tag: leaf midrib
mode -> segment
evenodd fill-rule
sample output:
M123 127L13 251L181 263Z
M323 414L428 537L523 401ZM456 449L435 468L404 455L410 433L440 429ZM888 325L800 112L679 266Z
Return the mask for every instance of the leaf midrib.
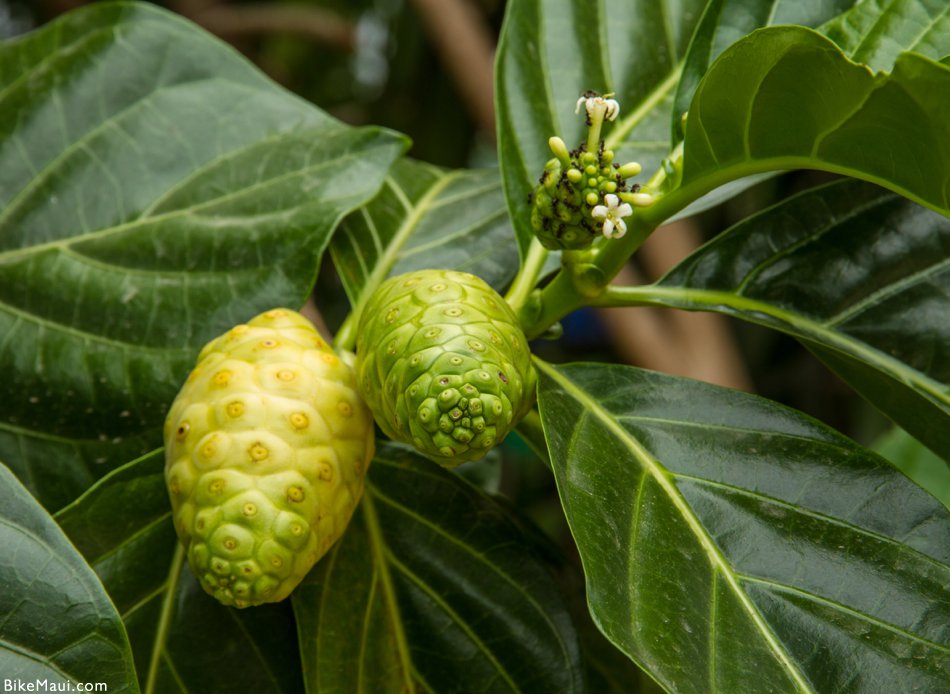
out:
M778 327L774 323L754 317L757 312L794 329L793 333L850 356L859 358L879 371L911 385L935 403L950 410L950 394L944 392L945 386L921 372L875 348L842 332L830 330L823 323L764 302L726 291L650 285L641 287L625 288L624 293L631 297L637 295L643 304L680 307L701 306L708 310L723 312L722 308L732 308L742 313L741 318L772 327Z
M811 694L816 694L802 674L794 664L751 600L738 583L738 577L675 486L665 468L600 405L566 377L544 361L534 357L535 367L544 372L581 405L623 444L639 462L644 472L649 474L670 501L709 559L712 569L720 573L779 663L801 691Z

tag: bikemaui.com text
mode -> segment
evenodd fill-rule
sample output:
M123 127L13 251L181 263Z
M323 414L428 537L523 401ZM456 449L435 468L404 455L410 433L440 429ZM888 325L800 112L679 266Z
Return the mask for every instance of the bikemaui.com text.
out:
M106 683L82 683L53 681L45 679L28 680L14 679L3 679L2 692L71 692L75 693L88 692L108 692L108 687Z

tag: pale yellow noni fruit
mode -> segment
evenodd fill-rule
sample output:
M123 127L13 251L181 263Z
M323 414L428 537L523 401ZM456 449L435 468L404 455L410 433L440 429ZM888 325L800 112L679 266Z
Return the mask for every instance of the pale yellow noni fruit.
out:
M269 311L233 328L204 347L195 366L171 407L165 423L166 476L176 531L186 549L190 566L205 590L224 604L243 607L285 599L318 560L342 534L362 494L366 472L374 453L373 417L358 395L354 373L330 348L307 320L295 311L280 308Z

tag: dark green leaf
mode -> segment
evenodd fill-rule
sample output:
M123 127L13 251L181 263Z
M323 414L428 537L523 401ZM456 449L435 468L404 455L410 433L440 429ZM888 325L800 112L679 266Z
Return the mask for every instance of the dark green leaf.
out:
M900 55L891 74L873 74L867 67L851 62L833 43L816 32L798 27L774 27L758 30L724 52L706 74L693 99L686 128L682 189L671 198L692 200L723 183L755 173L794 168L822 169L874 181L943 213L950 213L950 68L914 53Z
M101 578L124 621L129 634L142 688L144 692L207 692L230 691L297 692L303 691L292 612L288 603L239 610L224 607L204 592L185 566L171 520L171 510L165 485L163 451L157 450L110 473L57 515L58 521Z
M605 633L672 692L882 692L943 690L950 675L950 608L945 595L950 576L950 512L879 457L808 417L763 399L703 383L622 366L583 364L555 367L540 362L539 402L561 497L584 564L592 613Z
M0 464L0 546L3 550L0 560L0 672L5 681L30 685L43 680L53 687L64 686L68 683L103 683L113 692L139 692L128 638L116 610L96 576L50 517L4 465Z
M873 446L874 450L890 461L905 474L940 500L945 506L950 507L950 470L944 461L898 426L876 440Z
M615 94L622 110L619 119L604 132L619 161L639 160L648 174L655 170L669 149L669 113L687 44L706 0L680 0L674 3L649 0L610 0L594 3L587 0L516 0L509 3L499 44L496 68L496 88L499 152L508 205L523 253L532 236L528 220L527 197L551 155L546 143L551 136L560 135L571 148L583 139L584 117L573 113L577 99L586 89Z
M447 171L418 161L403 159L394 166L376 198L346 219L334 237L330 249L348 296L358 312L364 301L386 277L416 270L432 268L460 270L477 275L501 292L510 281L518 268L517 247L506 212L500 179L496 169Z
M325 557L294 594L293 600L301 635L305 677L310 692L498 691L567 692L582 690L578 647L568 614L548 570L531 549L505 509L460 478L393 444L383 444L370 469L369 484L360 509L340 543Z
M867 64L874 70L890 71L901 52L910 50L938 61L950 52L950 5L944 0L861 0L851 9L822 27L821 31L839 45L854 61Z
M274 84L229 47L176 16L146 4L96 4L0 46L0 367L6 375L0 388L0 454L46 506L59 508L113 466L160 445L159 425L199 346L228 327L274 305L300 306L312 285L321 254L339 218L374 195L388 167L405 145L398 136L378 129L349 129Z
M717 311L781 330L799 338L857 391L934 450L950 460L950 321L950 220L870 184L846 179L802 194L738 224L690 256L653 287L642 288L650 303L689 309Z
M786 24L794 24L809 27L817 27L852 7L857 0L835 0L817 2L797 0L711 0L708 4L690 42L683 66L682 75L676 90L672 115L672 131L676 141L682 139L681 118L687 110L700 81L714 60L730 45L756 29L767 26Z

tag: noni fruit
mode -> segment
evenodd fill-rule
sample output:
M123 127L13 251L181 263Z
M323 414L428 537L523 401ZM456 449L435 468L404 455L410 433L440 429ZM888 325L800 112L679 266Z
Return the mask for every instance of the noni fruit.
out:
M360 391L370 407L381 429L391 438L412 444L421 452L447 468L482 457L507 434L534 404L536 379L527 342L513 312L503 298L478 277L466 273L440 270L423 270L394 277L384 282L366 303L358 327L357 371Z
M372 415L358 395L354 371L338 357L303 316L289 309L274 309L237 326L203 347L196 365L170 409L165 424L166 475L176 531L185 547L192 570L205 590L224 604L242 607L285 599L343 532L361 496L367 468L374 454Z

